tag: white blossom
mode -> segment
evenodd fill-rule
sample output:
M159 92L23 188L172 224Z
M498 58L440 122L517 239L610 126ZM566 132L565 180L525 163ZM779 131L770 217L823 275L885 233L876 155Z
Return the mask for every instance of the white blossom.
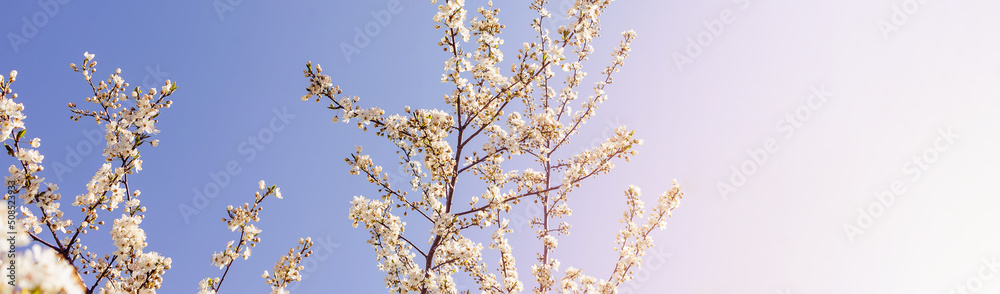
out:
M49 293L53 294L60 293L72 294L77 293L84 293L82 282L77 274L75 269L53 250L49 248L44 248L36 244L17 256L14 262L17 267L17 277L13 288L32 293ZM8 290L15 290L8 288L4 287Z

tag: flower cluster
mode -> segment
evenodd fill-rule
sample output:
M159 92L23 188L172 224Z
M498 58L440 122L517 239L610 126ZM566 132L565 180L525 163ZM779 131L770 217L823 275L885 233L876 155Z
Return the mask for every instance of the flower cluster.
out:
M678 205L681 194L676 183L662 198L644 227L633 223L644 215L637 187L628 189L627 227L619 235L619 262L608 281L597 280L572 267L559 279L560 261L554 257L560 235L569 234L570 224L558 220L573 213L569 205L570 193L587 180L612 171L617 160L629 161L643 142L623 126L599 146L576 154L567 154L566 147L608 98L605 90L628 57L635 31L625 31L618 47L611 51L611 61L593 81L593 94L582 99L579 90L588 76L583 67L595 50L592 43L600 31L599 17L612 0L579 0L564 14L569 19L553 33L543 23L552 21L544 0L534 0L529 7L537 13L530 26L537 34L535 41L522 43L510 65L504 64L502 26L492 2L475 10L478 15L470 18L464 0L445 0L432 18L444 35L437 44L446 54L441 81L455 87L443 96L451 111L404 108L404 113L386 115L382 108L361 106L358 96L347 96L320 67L308 61L303 74L310 81L302 100L329 101L327 108L335 111L333 122L354 120L361 130L375 129L375 134L397 146L402 175L410 184L407 190L392 186L387 172L359 146L346 160L352 175L360 175L378 187L378 197L354 196L348 217L356 228L361 223L371 234L368 243L374 247L379 269L386 273L386 284L392 292L457 293L452 275L458 271L468 274L484 293L508 293L524 291L506 234L512 232L504 215L524 200L541 205L542 212L530 221L541 246L531 272L538 285L532 289L539 294L559 290L571 292L614 292L619 284L631 278L632 269L639 267L646 248L652 247L651 229L665 226L664 218ZM483 261L484 245L469 238L470 229L494 231L488 248L500 251L496 268ZM429 231L406 232L406 218L426 222ZM481 193L459 190L459 181L473 176L481 182L464 186L480 189ZM515 157L527 158L534 163L523 168L525 160L509 161ZM429 234L425 245L413 234Z
M285 289L292 281L300 281L302 277L300 271L304 268L300 264L303 258L312 255L311 248L313 244L311 238L300 239L296 247L289 249L288 254L280 258L273 268L273 277L268 271L264 271L262 276L268 284L272 286L272 294L284 294L289 292Z
M126 255L135 250L143 248L147 246L145 232L140 228L141 218L136 216L124 216L121 218L115 220L111 230L112 239L114 240L114 244L117 249L113 254L118 255Z
M80 294L84 293L85 287L77 274L75 269L54 250L50 248L43 248L36 244L17 256L15 261L11 261L18 267L13 287L5 281L0 287L0 291L4 293L19 293L17 289L27 293L53 293Z
M24 129L24 124L23 119L26 117L20 112L24 110L22 103L17 103L12 100L17 98L17 94L12 92L10 85L16 80L17 71L12 69L7 80L0 74L0 93L4 99L0 100L0 118L2 118L2 122L0 122L0 141L5 141L11 138L11 135L15 129ZM8 94L11 97L8 99Z

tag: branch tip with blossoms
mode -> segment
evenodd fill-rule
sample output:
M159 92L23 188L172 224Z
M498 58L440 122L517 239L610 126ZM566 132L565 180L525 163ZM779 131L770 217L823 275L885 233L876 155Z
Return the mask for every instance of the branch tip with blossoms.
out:
M260 222L259 213L262 209L260 203L269 196L273 196L279 199L283 199L280 188L275 185L267 186L262 179L258 184L259 191L254 192L254 204L246 203L236 208L231 205L227 207L227 217L220 220L232 231L240 230L240 237L238 243L234 240L228 242L225 249L221 252L217 252L212 255L212 265L224 270L223 276L214 278L208 277L199 282L199 293L204 294L218 293L234 261L240 257L246 260L251 256L251 248L255 247L260 241L259 235L262 231L251 222ZM299 246L289 251L289 256L283 256L275 267L275 278L264 277L268 284L272 285L272 293L288 293L285 287L293 281L299 281L298 270L302 269L295 266L304 258L312 254L309 249L312 245L311 238L299 239ZM297 256L292 254L298 252ZM281 276L277 276L280 272Z
M273 275L267 271L262 274L262 278L272 287L272 294L285 294L290 292L286 288L293 282L301 281L302 275L299 273L305 268L300 265L303 258L308 257L312 254L311 248L313 244L311 238L299 238L298 244L295 248L290 248L287 255L281 257L275 265L273 269Z

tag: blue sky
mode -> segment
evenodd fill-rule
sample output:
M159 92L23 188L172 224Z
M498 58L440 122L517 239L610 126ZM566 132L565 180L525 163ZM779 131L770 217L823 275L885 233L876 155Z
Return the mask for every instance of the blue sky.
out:
M667 229L655 235L664 260L627 288L634 293L944 293L973 279L984 260L998 254L996 177L1000 163L996 113L1000 102L1000 39L995 33L999 4L989 1L938 2L884 1L676 1L616 1L604 16L602 37L588 71L593 75L602 69L619 32L632 28L640 34L631 57L608 91L611 98L575 144L579 149L604 136L613 125L625 124L647 141L636 159L580 191L574 202L574 234L560 241L562 263L605 275L614 264L613 240L624 203L621 191L630 183L643 187L649 203L676 178L685 186L686 197ZM173 258L174 268L166 273L163 293L195 292L200 278L222 274L210 265L210 255L238 236L219 222L227 206L251 201L258 179L281 186L286 199L265 201L261 218L262 240L249 261L237 260L222 291L236 293L263 293L268 288L260 277L301 236L318 240L298 293L381 292L381 278L364 230L352 228L346 214L351 197L375 192L362 178L349 176L343 158L361 144L388 163L394 157L371 136L349 125L330 123L333 114L321 104L299 101L307 82L300 74L307 59L320 64L348 94L361 96L363 104L401 113L403 106L443 109L441 75L444 57L431 19L437 8L426 1L400 0L400 8L358 52L345 57L341 44L350 44L390 1L288 1L279 5L248 1L194 1L165 3L144 1L62 2L5 2L0 10L0 28L6 37L0 48L0 72L20 71L14 87L26 109L28 137L41 137L47 178L59 184L64 198L77 196L102 162L86 134L95 124L69 121L68 101L82 104L90 89L67 64L81 61L84 50L96 54L100 77L119 67L132 85L154 86L169 78L178 84L173 106L160 116L159 147L144 151L144 170L132 179L149 209L143 224L150 248ZM499 3L509 59L529 35L527 3ZM873 196L899 180L908 188L863 234L852 236L844 231L878 200ZM904 166L925 154L948 128L962 135L916 177ZM521 277L528 277L529 250L538 246L530 233L515 235L514 246L523 245ZM771 140L776 147L752 169L738 170ZM219 186L218 196L196 205L195 196ZM816 87L832 93L823 104L810 100ZM982 278L984 292L1000 289L1000 282ZM88 237L97 245L110 239L105 230ZM196 207L197 214L184 213L183 207ZM722 184L734 187L732 192L720 192ZM11 33L28 42L11 42ZM25 29L25 19L38 30Z

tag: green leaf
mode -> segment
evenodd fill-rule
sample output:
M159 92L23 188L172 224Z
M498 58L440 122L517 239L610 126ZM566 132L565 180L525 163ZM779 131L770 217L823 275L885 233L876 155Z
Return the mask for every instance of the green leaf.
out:
M26 131L26 129L21 129L16 135L15 141L20 140L24 135Z
M9 145L5 143L4 145L7 151L7 152L10 156L14 156L14 151Z

